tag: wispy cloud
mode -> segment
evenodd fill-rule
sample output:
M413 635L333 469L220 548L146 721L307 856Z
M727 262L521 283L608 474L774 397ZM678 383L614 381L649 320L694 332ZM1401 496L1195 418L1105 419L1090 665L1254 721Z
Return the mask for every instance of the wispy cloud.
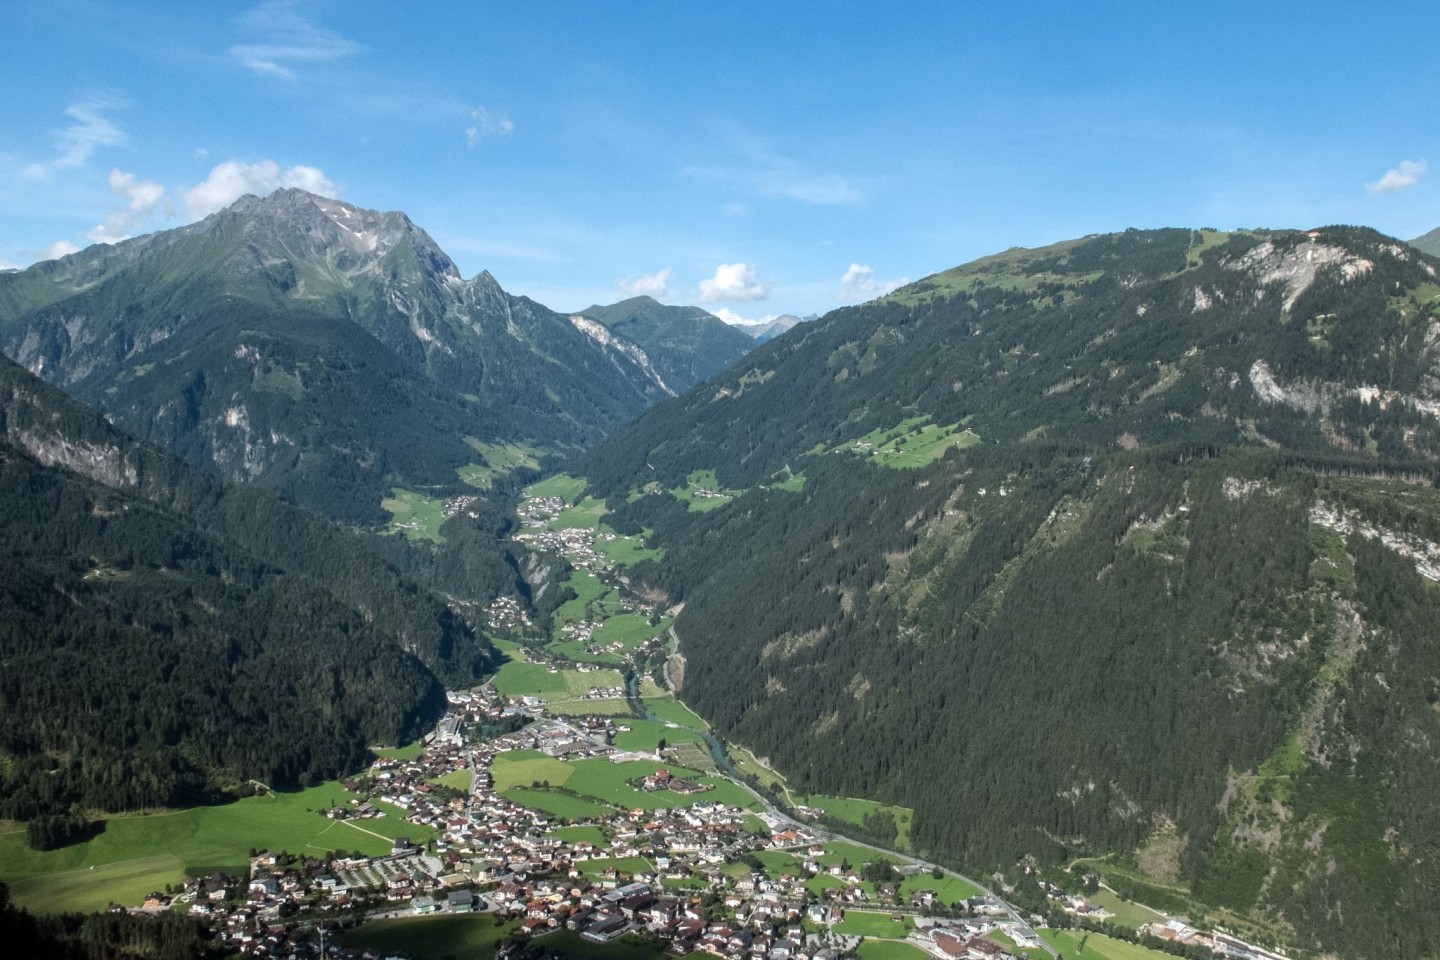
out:
M112 169L107 180L111 192L125 200L125 205L113 209L105 216L104 221L88 232L87 238L96 243L115 243L128 238L136 223L153 211L165 195L165 188L157 183L137 180L134 174Z
M876 280L872 267L852 262L841 279L836 300L843 303L852 303L883 296L911 282L907 276L894 280Z
M615 282L616 289L627 297L648 296L658 299L664 299L668 294L668 286L672 273L672 268L668 266L652 274L626 277Z
M480 140L490 137L510 136L514 130L514 124L508 117L490 110L483 106L474 108L470 113L469 124L465 129L468 145L474 147Z
M82 101L68 106L65 113L73 121L70 125L52 132L56 150L55 155L49 160L31 164L25 168L24 175L32 179L46 179L56 170L79 167L88 161L98 147L119 145L125 141L125 134L104 115L120 107L120 103L112 99L102 98Z
M1415 186L1427 170L1427 162L1404 160L1395 168L1388 171L1377 181L1366 185L1366 189L1371 195L1400 191Z
M738 159L735 163L695 165L685 168L683 172L688 176L725 184L749 196L767 199L789 199L812 205L831 206L852 206L861 204L866 200L860 179L836 173L815 171L792 159L779 154L758 139L738 130L732 130L730 139Z
M240 18L241 29L254 37L254 41L231 46L228 52L231 58L257 74L285 79L295 79L297 65L335 61L352 55L363 49L360 45L312 22L297 12L295 0L271 0L251 10Z
M755 301L767 299L770 287L759 280L753 269L744 263L718 264L713 276L699 282L700 299L704 302L731 301Z
M319 168L297 165L282 170L275 161L267 160L254 164L231 160L219 164L212 169L206 180L186 191L184 201L188 214L197 219L224 208L246 194L265 195L282 188L299 188L309 192L331 197L337 197L340 191Z

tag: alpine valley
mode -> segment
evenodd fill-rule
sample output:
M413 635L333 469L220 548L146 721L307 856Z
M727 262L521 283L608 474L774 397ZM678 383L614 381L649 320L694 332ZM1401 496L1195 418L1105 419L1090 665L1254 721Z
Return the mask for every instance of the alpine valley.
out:
M1083 889L1183 930L1224 930L1299 958L1425 957L1440 954L1440 636L1440 257L1358 226L1298 231L1135 230L999 254L927 277L874 301L750 336L702 310L638 297L565 315L504 291L487 272L469 280L410 219L288 189L245 199L197 223L1 275L0 452L0 692L0 815L30 822L31 845L86 850L105 814L304 787L360 773L376 747L414 740L455 709L487 710L485 740L422 755L455 763L420 793L465 781L472 792L419 830L451 830L431 852L484 889L545 875L538 849L585 846L558 898L586 875L617 883L643 875L714 920L745 880L757 897L797 890L796 913L855 894L872 926L806 911L806 924L895 941L914 933L930 885L957 890L945 917L1001 910L1011 939L1063 923L1058 898ZM711 872L658 840L692 794L749 819ZM564 830L536 827L522 862L509 823L467 862L454 826L499 796ZM1209 949L1139 935L1132 949L1210 957ZM1075 950L1057 935L1033 941L1031 957ZM507 934L549 913L525 899ZM599 743L614 759L565 759Z

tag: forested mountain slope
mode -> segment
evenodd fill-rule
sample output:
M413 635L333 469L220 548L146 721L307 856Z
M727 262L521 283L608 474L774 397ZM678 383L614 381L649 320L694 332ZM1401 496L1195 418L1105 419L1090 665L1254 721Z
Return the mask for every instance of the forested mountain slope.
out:
M679 620L686 697L724 733L774 761L798 791L876 798L915 807L914 841L935 854L1015 877L1017 860L1107 855L1181 908L1309 949L1356 957L1433 955L1440 946L1440 922L1426 904L1440 882L1439 680L1440 474L1440 262L1366 229L1330 228L1306 233L1127 232L987 258L791 331L689 396L660 405L586 454L577 467L608 500L616 529L651 529L667 555L631 571L634 582L686 604Z
M335 518L375 524L392 486L441 495L461 487L457 472L473 465L492 474L509 468L494 447L521 443L529 455L588 443L670 392L641 350L622 337L505 292L487 272L468 281L424 232L399 213L378 213L289 188L262 199L249 196L193 225L87 250L0 277L0 347L24 366L105 413L118 425L230 480L258 481Z
M1436 228L1423 236L1410 241L1412 245L1425 252L1434 255L1440 256L1440 227Z
M261 489L225 487L168 454L133 440L61 392L0 357L0 709L0 816L22 819L62 814L74 804L87 809L112 810L203 801L232 793L252 778L280 788L324 779L360 764L370 743L406 740L420 733L443 705L443 682L470 683L489 666L490 647L444 606L362 548L351 535Z
M699 307L665 305L648 296L637 296L607 306L593 305L581 313L597 320L610 330L631 340L644 350L668 387L678 394L732 365L757 345L754 339Z

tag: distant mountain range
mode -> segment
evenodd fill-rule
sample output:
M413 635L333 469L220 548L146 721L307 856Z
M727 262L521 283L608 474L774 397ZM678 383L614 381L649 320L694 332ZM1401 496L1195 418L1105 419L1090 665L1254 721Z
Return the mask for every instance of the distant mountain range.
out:
M509 296L487 272L467 281L428 236L401 213L378 213L290 188L261 199L249 196L193 225L87 250L0 277L0 347L22 365L103 412L117 424L231 480L259 481L333 517L368 524L381 519L380 501L394 486L441 493L459 486L457 472L473 465L493 476L506 468L486 454L496 444L517 443L540 454L588 445L656 400L677 393L637 344L583 318L561 315L522 297Z
M1440 256L1440 227L1437 228L1422 236L1410 241L1412 245L1423 251L1436 256Z
M747 334L698 307L665 305L648 296L637 296L608 306L592 305L581 314L597 320L609 330L632 341L643 349L668 387L680 393L732 365L757 344Z
M757 344L762 344L786 332L799 323L807 322L817 319L817 315L802 317L787 314L775 317L769 320L755 323L742 323L731 325L754 339Z
M615 529L648 530L665 558L630 569L631 586L685 601L678 621L685 697L727 738L770 760L795 793L868 798L915 809L909 838L918 850L1004 875L1009 896L1043 910L1032 867L1062 868L1077 859L1138 901L1229 926L1240 915L1257 936L1343 957L1436 955L1440 926L1429 892L1440 888L1439 764L1440 591L1440 260L1370 230L1338 227L1304 232L1131 231L999 254L925 278L874 302L831 312L809 332L771 342L677 401L654 407L583 455L574 466L609 503ZM676 494L699 477L722 501L701 513Z

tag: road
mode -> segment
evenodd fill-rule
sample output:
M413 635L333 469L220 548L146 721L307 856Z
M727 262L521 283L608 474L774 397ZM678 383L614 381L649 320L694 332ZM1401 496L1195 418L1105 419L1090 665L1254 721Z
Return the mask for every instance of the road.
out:
M728 776L722 771L717 771L717 775L729 780L744 789L760 802L765 812L792 826L806 829L821 838L841 841L878 852L929 871L939 867L944 874L961 880L975 887L998 903L1021 932L1038 941L1044 950L1053 957L1058 957L1058 952L1038 936L1030 924L1023 919L1015 908L987 886L963 874L900 852L855 839L796 820L746 783ZM679 638L672 625L669 632L674 643L673 651L677 654L679 650Z

